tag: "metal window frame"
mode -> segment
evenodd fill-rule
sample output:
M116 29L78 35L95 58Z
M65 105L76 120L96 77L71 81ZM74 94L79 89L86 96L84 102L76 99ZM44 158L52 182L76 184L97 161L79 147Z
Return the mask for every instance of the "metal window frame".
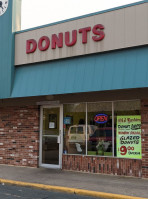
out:
M112 103L112 156L97 156L98 157L114 157L112 158L116 157L115 154L115 149L114 151L115 142L114 144L115 139L114 132L115 128L114 127L115 122L114 119L115 121L114 114L115 110L114 103L119 102L123 102L138 101L141 99L136 99L132 100L124 100L108 101L104 101L88 102L83 102L69 103L65 103L62 105L74 104L78 103L81 104L85 104L86 107L85 108L86 113L85 118L86 118L85 121L86 119L85 126L86 130L85 133L86 141L85 139L86 147L85 154L80 154L79 155L84 156L94 156L96 157L96 155L88 155L88 149L87 151L88 145L87 141L88 137L88 132L87 134L88 128L87 130L88 122L88 104L99 103ZM79 154L67 154L68 155L77 155ZM63 112L64 114L64 111Z
M39 167L50 168L57 169L61 169L62 167L62 162L63 146L63 104L58 104L56 105L44 105L40 107L40 136L39 153ZM59 144L59 163L58 165L50 164L43 164L42 161L42 141L43 133L42 135L43 123L43 109L46 108L59 108L59 132L60 130L59 134L61 141Z

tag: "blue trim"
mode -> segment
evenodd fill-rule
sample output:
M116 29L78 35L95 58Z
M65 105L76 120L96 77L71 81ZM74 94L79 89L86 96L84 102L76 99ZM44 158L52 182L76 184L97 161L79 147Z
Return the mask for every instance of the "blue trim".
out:
M88 17L96 15L101 14L108 12L109 12L121 9L133 6L146 3L148 2L148 0L143 0L145 1L142 1L134 3L121 6L105 10L97 12L84 15L72 18L65 20L60 21L49 24L44 25L28 29L16 32L16 34L17 34L30 31L43 28L59 24L64 23L71 21L72 21Z
M13 56L14 48L14 34L12 34L12 14L13 0L10 0L8 6L7 10L0 18L0 25L1 29L0 34L0 98L6 98L10 97L12 85L14 78L14 54Z

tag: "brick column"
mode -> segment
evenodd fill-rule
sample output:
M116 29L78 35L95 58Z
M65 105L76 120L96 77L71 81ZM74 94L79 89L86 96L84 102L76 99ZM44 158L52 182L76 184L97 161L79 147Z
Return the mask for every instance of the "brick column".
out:
M142 124L141 131L142 129L142 177L144 178L148 178L148 100L142 100L141 106L141 110Z
M0 110L0 164L4 164L22 166L38 167L39 151L39 110L38 106L20 106L16 107L1 107Z

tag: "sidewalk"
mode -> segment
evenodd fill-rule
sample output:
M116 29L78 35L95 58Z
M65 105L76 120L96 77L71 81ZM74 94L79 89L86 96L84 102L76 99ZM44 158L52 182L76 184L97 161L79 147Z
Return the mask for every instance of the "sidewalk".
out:
M98 174L79 173L77 172L66 171L50 169L40 168L29 168L19 167L0 165L0 177L1 179L17 181L32 183L36 183L40 184L58 186L80 189L88 190L93 191L109 193L125 195L125 199L127 194L128 197L129 196L148 198L148 180L146 179L142 179L126 177L114 176Z

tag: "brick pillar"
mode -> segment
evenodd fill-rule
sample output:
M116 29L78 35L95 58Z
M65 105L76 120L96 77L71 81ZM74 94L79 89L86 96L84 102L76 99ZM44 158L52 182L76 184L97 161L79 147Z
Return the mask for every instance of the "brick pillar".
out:
M0 164L4 164L20 166L38 167L39 151L39 110L38 106L19 106L15 107L1 107L0 110Z
M141 107L141 117L142 121L141 119L142 125L141 129L142 131L142 177L144 178L148 178L148 100L142 100Z

